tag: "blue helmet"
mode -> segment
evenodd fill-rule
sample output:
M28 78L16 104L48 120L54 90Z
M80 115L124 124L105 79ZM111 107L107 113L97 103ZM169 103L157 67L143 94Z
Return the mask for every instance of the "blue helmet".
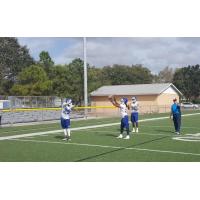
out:
M128 102L128 99L126 98L122 98L121 101L122 102L125 104L129 103Z
M72 99L68 98L67 97L65 102L68 104L71 104L72 103Z

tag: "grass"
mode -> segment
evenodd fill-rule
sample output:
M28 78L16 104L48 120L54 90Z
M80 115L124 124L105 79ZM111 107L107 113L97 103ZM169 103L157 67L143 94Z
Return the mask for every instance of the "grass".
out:
M0 161L3 162L5 161L10 162L16 161L25 162L39 162L43 161L48 162L63 162L67 161L78 162L110 162L115 161L119 162L144 161L152 161L156 162L165 161L182 161L186 162L193 161L200 161L200 152L199 141L196 141L200 138L195 136L193 137L195 141L182 141L172 139L176 137L173 132L174 131L172 122L168 119L160 119L162 120L146 121L140 122L139 134L131 134L131 140L116 139L119 133L119 125L115 125L106 127L72 131L72 141L68 142L62 141L63 135L62 131L49 134L30 137L26 137L10 140L0 140ZM7 136L58 130L61 128L59 122L54 124L49 124L33 125L17 127L8 127L0 129L0 137ZM190 116L186 116L182 118L182 133L180 137L187 140L187 134L193 134L200 133L200 115L194 115ZM106 119L96 119L76 121L72 121L72 128L112 123L119 122L119 118L110 118ZM151 114L140 116L140 119L143 119L168 116L170 114ZM191 111L186 111L185 113L191 113ZM192 113L199 112L197 111L192 111Z

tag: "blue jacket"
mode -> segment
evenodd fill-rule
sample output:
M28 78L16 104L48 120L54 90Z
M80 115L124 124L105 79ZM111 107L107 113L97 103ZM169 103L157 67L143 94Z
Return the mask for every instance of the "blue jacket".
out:
M180 105L176 103L174 103L173 105L172 103L171 110L172 114L181 114Z

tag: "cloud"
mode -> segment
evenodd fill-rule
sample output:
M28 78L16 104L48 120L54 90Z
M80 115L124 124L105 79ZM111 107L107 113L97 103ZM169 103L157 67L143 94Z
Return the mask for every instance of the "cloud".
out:
M53 40L50 38L26 38L22 37L24 38L18 38L20 44L22 45L26 45L28 49L29 49L32 54L34 54L43 49L43 50L47 50L51 48L52 48L53 45L55 45L55 40Z
M87 39L87 62L91 65L102 67L107 65L120 64L130 65L135 64L143 64L144 66L149 68L152 72L157 73L165 67L168 66L175 68L175 67L186 66L189 64L195 64L199 63L200 47L200 38L191 38L159 37L120 37L116 38L112 37L91 37ZM19 40L22 44L26 44L30 50L32 54L37 55L41 50L45 50L50 52L53 59L57 64L62 64L71 62L73 59L78 57L83 59L83 38L23 38Z
M83 58L83 41L81 40L75 40L74 42L73 40L73 44L72 42L68 47L63 49L54 59L57 64L61 64L70 63L73 59L78 58L84 59Z
M173 68L177 67L186 66L189 64L195 64L199 63L200 45L200 38L168 38L114 38L113 39L105 38L104 41L100 40L95 41L95 39L88 39L88 60L94 63L98 66L102 66L108 64L112 64L116 63L121 64L142 64L147 67L153 72L156 73L163 69L165 66L169 66Z

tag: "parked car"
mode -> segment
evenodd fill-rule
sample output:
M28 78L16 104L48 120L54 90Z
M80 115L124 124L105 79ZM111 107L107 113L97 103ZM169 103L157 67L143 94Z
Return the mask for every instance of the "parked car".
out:
M185 103L181 103L181 107L184 108L188 108L197 109L200 107L196 104L194 104L190 102L183 102Z

